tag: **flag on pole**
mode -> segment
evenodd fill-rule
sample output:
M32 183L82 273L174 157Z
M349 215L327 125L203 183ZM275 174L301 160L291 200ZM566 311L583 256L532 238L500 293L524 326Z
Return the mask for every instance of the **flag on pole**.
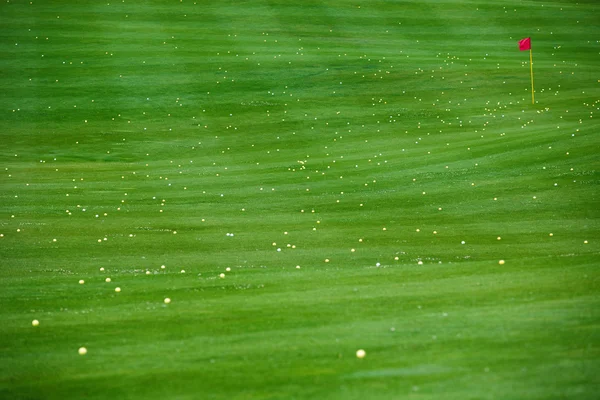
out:
M534 88L533 62L532 58L531 39L530 37L522 39L518 42L520 51L524 51L529 50L530 54L530 64L531 84L532 104L535 104L534 93L535 93Z
M522 51L530 50L531 48L531 38L529 37L527 38L525 38L519 41L519 50Z

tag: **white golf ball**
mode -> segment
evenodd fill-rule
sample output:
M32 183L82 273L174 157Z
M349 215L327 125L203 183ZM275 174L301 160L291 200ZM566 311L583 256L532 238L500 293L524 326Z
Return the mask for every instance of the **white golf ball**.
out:
M115 292L119 293L120 291L121 293L121 288L120 287L116 287L115 290Z
M165 304L169 304L171 301L171 299L169 298L165 298L164 301Z
M501 265L504 265L505 263L505 261L503 260L499 260L499 262L497 262Z
M32 326L37 327L35 326L39 326L39 321L36 319L35 318L32 322Z
M111 278L107 278L106 277L105 282L110 283L111 282Z
M365 357L366 355L366 354L365 350L361 349L360 349L356 351L356 357L361 359Z
M230 272L231 270L230 266L229 268L228 266L226 269L227 272Z
M79 284L84 284L85 282L82 278L80 281L79 279Z
M225 274L223 273L222 273L218 276L221 278L225 278Z
M87 349L84 347L80 347L78 350L79 355L86 355L87 353Z

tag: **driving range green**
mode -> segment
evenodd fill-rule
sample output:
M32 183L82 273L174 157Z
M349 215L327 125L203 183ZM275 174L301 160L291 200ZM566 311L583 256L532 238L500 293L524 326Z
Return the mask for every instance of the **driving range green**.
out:
M592 399L600 391L600 115L600 6L594 1L353 0L83 1L8 0L0 6L0 399ZM519 51L518 40L531 36L535 95L532 105L530 51Z

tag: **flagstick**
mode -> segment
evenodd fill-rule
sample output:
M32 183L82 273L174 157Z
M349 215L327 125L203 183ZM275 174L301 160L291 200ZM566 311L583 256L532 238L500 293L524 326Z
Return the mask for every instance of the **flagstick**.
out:
M532 93L532 104L535 104L534 97L534 85L533 74L532 55L532 50L530 47L530 67L531 75Z

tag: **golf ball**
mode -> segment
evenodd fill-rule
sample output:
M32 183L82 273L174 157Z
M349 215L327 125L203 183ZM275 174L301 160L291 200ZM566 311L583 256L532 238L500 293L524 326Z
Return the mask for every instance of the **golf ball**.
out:
M35 318L32 322L32 326L37 327L35 326L39 326L39 321L36 319Z
M79 284L84 284L85 282L82 278L80 281L79 279Z
M356 351L356 357L361 359L365 357L366 355L366 354L365 350L361 349L360 349Z
M107 278L106 277L105 282L110 283L111 282L111 278Z
M171 301L171 299L169 298L165 298L164 301L165 304L169 304Z
M503 260L499 260L499 262L497 262L501 265L504 265L505 263L505 261Z
M78 350L79 355L83 355L87 354L87 349L84 347L80 347Z
M119 293L120 291L121 293L121 288L120 287L116 287L115 290L115 292Z
M222 273L218 276L221 278L225 278L225 274L223 273Z

